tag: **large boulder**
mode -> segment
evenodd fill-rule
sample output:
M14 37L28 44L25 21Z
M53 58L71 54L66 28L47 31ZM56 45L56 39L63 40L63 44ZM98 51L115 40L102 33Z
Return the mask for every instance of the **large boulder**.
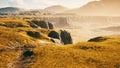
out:
M36 38L40 38L41 36L39 32L33 31L27 31L27 34L32 37Z
M59 33L58 33L55 31L51 31L48 35L48 37L55 38L55 39L59 39Z
M60 37L61 37L61 41L65 44L72 44L73 43L72 40L70 33L64 30L61 30Z
M25 57L29 57L35 54L34 53L34 52L30 50L27 50L23 52L23 56Z

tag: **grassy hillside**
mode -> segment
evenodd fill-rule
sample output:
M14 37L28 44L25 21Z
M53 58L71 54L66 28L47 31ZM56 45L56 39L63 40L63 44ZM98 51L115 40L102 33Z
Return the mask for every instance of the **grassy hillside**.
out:
M33 68L119 68L120 66L120 45L119 47L120 43L120 38L113 38L108 40L107 40L103 42L82 42L74 45L58 46L45 46L39 47L34 49L35 54L34 59L37 61L33 64L29 66Z
M103 41L97 41L82 42L76 44L64 45L57 45L51 42L47 35L51 30L44 29L40 28L34 28L30 27L28 22L22 20L3 18L1 19L0 20L0 68L120 68L120 36L119 36L102 37L106 39L99 39ZM38 32L36 33L41 35L36 36L32 35L34 36L29 35L28 32L34 32L32 33ZM19 24L17 23L21 23L22 26L20 27L15 25L15 24ZM16 23L14 24L8 24L9 22L14 23Z

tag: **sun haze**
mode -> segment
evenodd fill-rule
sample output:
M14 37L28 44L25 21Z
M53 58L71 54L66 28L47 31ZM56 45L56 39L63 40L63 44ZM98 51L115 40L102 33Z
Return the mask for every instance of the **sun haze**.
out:
M95 1L93 0L0 0L0 8L5 7L9 7L7 6L12 7L17 7L31 9L42 9L49 6L56 5L60 5L70 8L76 8L81 6L91 1Z

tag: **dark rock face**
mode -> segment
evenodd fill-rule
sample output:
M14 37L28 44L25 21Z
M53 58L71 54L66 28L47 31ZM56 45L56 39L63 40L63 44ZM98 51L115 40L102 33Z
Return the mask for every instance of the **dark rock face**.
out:
M33 20L32 22L38 26L40 26L42 28L46 28L47 29L48 28L46 22L45 21L41 21Z
M91 38L93 39L88 40L88 42L101 42L107 40L106 38L102 37L97 37L95 38Z
M51 31L48 35L49 37L59 39L59 33L58 33L55 31Z
M28 21L30 26L33 28L38 28L38 26L32 22L30 21Z
M73 43L72 40L70 33L64 30L61 30L60 37L61 37L61 41L65 44L72 44Z
M60 34L55 31L51 31L48 35L51 39L52 42L62 44L72 44L73 43L72 40L70 33L64 30L62 30L61 29Z
M25 57L29 57L35 54L33 53L35 52L28 50L24 52L23 55Z
M29 22L31 27L35 28L38 27L49 29L53 29L54 28L52 23L48 22L48 23L44 21L40 21L34 20L31 22Z
M53 24L48 22L49 29L54 29Z
M32 37L36 38L40 38L41 36L39 32L33 31L27 31L27 34Z

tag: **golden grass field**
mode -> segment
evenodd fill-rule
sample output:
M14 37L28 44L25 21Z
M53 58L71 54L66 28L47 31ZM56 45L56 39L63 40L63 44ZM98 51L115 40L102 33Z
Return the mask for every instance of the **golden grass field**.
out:
M21 20L6 18L1 18L0 20L0 68L120 68L120 36L110 36L106 37L105 36L106 40L99 42L81 42L74 44L65 45L61 45L59 46L51 42L47 36L47 35L50 30L44 29L40 28L42 29L33 28L29 26L28 22ZM34 52L34 55L33 55L29 57L24 57L24 60L21 53L25 51L24 45L28 46L28 48ZM41 37L39 38L35 38L31 37L26 34L26 31L36 31L40 33L41 35ZM19 23L21 23L22 27L15 26ZM7 23L9 23L9 22L16 23L12 25ZM5 23L2 26L1 24Z
M39 47L35 49L35 53L36 53L34 58L35 58L36 61L37 62L32 65L33 68L119 68L120 66L120 45L119 47L120 43L120 38L115 41L109 41L111 40L104 42L99 42L101 43L97 42L98 43L92 42L84 42L73 45L59 46L45 46ZM115 38L111 39L112 40Z

